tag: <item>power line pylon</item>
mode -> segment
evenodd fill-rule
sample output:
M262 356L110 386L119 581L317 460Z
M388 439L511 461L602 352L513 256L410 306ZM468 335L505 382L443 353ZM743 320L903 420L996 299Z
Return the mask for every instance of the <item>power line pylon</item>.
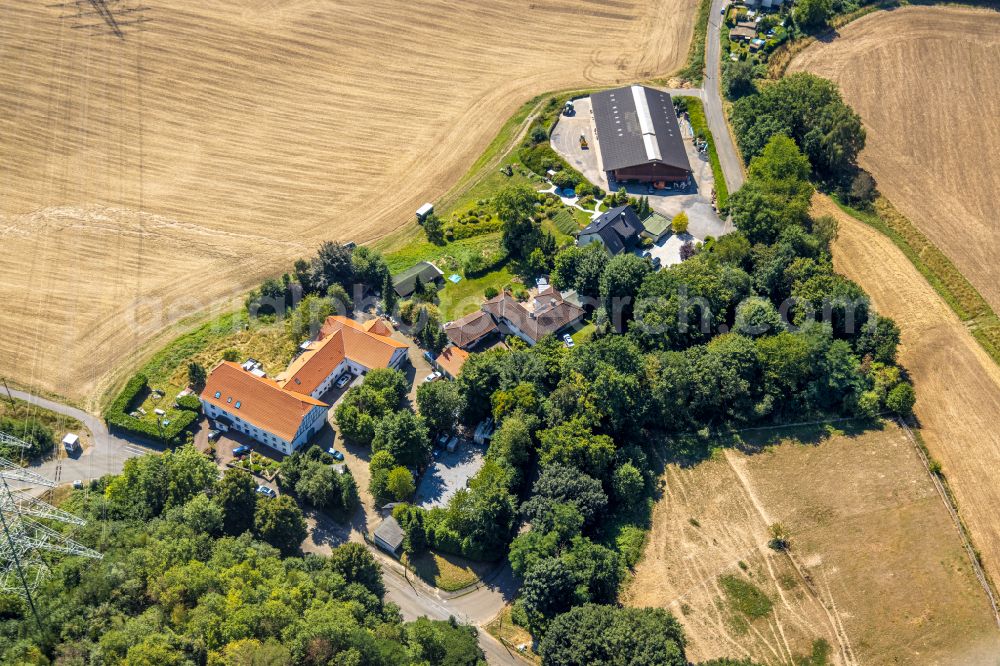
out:
M51 488L57 485L54 481L25 469L0 456L0 526L3 532L0 536L0 592L14 592L25 598L39 626L41 624L34 601L33 594L49 569L42 553L88 557L94 559L102 559L100 553L68 538L36 520L40 519L82 526L85 521L26 493L10 488L8 481L14 481ZM28 444L8 434L0 432L0 443L26 449Z

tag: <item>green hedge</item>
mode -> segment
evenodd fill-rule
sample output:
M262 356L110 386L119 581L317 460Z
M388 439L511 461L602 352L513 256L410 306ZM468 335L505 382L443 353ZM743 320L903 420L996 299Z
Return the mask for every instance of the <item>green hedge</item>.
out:
M104 418L111 430L173 445L181 444L181 434L198 418L198 412L183 408L161 432L157 424L130 416L128 412L131 405L148 386L148 377L140 373L133 376L104 413Z
M708 127L701 100L696 97L685 97L679 98L686 107L692 127L697 137L704 138L708 143L708 153L713 176L716 194L716 203L719 210L724 212L727 208L729 193L715 145L714 139Z
M184 396L178 397L175 401L176 405L181 409L195 412L197 413L201 411L202 406L200 400L196 395L189 394Z

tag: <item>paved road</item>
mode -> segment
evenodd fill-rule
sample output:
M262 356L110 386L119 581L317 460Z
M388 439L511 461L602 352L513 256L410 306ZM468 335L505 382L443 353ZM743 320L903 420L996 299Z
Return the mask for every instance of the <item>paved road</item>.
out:
M90 413L21 391L11 390L13 397L31 404L79 420L90 431L92 444L82 455L46 461L32 470L48 478L64 483L70 483L75 480L89 481L110 474L120 473L126 460L131 457L145 454L156 450L144 444L138 444L111 434L103 421Z
M721 34L722 10L730 0L713 0L709 18L706 43L705 74L703 86L703 99L707 123L712 134L729 193L733 193L741 187L744 181L743 163L737 150L724 113L720 87L721 71Z
M402 567L375 553L382 564L387 599L398 604L405 619L411 620L421 616L445 620L452 616L464 623L480 626L492 620L512 598L517 585L508 566L487 584L463 595L446 598L421 582L408 579L402 574ZM89 429L92 435L92 446L81 457L47 461L31 470L66 484L78 479L85 481L120 472L127 458L155 451L111 434L101 419L84 411L20 391L11 390L15 398L54 412L77 419ZM480 644L491 664L506 664L520 666L524 661L480 628Z

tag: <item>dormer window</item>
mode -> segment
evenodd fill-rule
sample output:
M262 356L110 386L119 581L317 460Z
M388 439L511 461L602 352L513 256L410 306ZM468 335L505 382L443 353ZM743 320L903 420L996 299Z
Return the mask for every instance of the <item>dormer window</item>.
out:
M232 397L230 396L227 400L227 404L233 403L232 402Z

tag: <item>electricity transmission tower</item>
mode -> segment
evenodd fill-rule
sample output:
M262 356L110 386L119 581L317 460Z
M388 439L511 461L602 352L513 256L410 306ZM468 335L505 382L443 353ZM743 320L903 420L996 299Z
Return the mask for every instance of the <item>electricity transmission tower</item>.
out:
M84 526L85 521L21 491L11 489L7 481L15 481L46 487L56 487L55 482L27 470L0 456L0 524L3 532L0 536L0 592L13 592L22 595L28 603L36 620L40 623L32 594L49 570L42 553L79 556L101 560L101 554L74 541L41 523L37 519ZM29 444L0 431L0 445L28 448Z

